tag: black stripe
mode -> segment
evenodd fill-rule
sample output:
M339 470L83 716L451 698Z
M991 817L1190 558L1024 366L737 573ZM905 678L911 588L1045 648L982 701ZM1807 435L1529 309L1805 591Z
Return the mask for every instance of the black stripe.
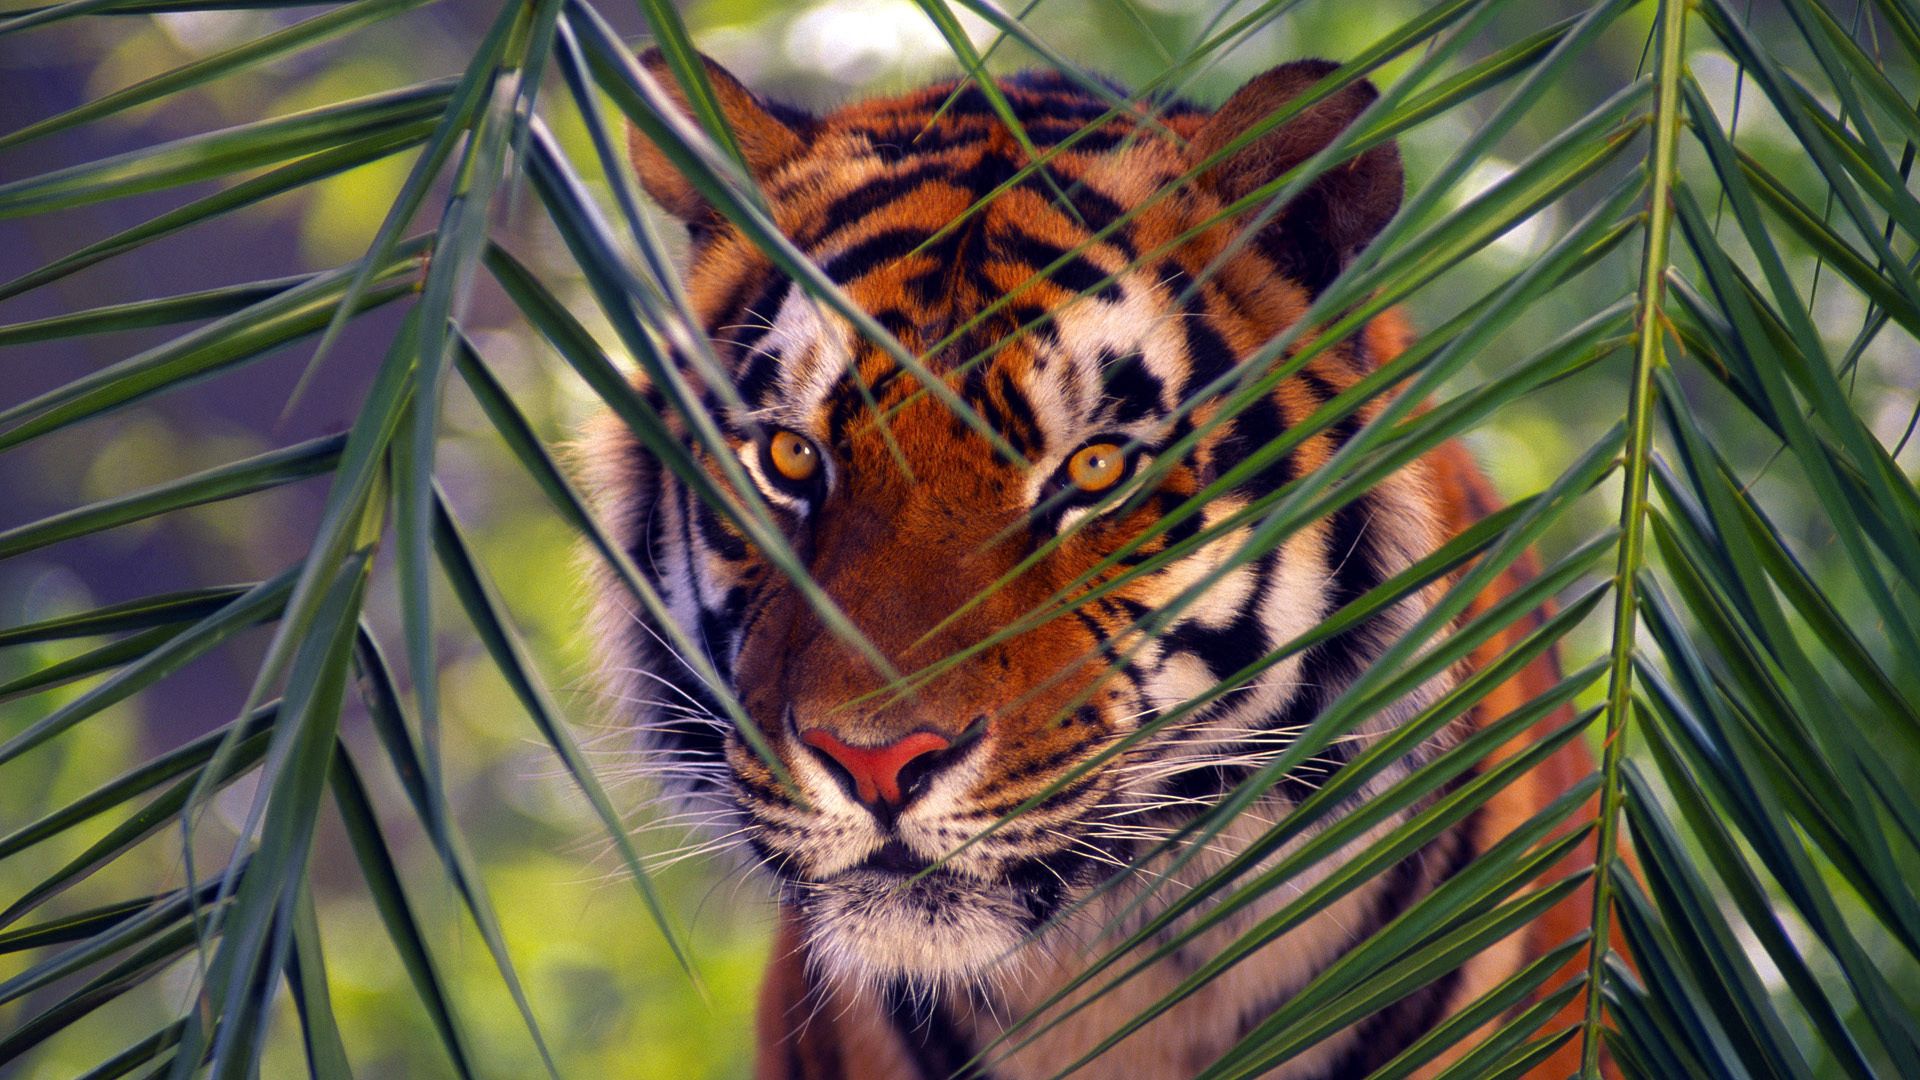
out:
M873 319L890 335L903 343L914 342L917 331L920 337L937 333L937 327L930 324L930 313L923 309L908 309L889 305L878 307L870 312Z
M1263 395L1233 418L1229 434L1222 441L1217 460L1218 471L1224 472L1259 450L1283 437L1286 427L1280 407L1271 396ZM1297 449L1282 455L1262 468L1239 486L1241 490L1256 498L1273 492L1295 479L1298 472L1294 458Z
M1009 181L1018 173L1020 166L1002 154L988 150L982 152L979 157L963 169L956 170L951 176L951 182L971 193L975 201ZM1044 187L1034 188L1034 177L1027 177L1022 180L1018 186L1045 192Z
M1068 883L1090 883L1094 876L1087 872L1095 865L1092 855L1070 849L1058 849L1045 856L1021 860L1008 869L1007 876L1024 909L1022 922L1027 933L1037 932L1061 910L1067 898ZM1122 863L1126 861L1110 841L1084 838L1080 842Z
M757 350L752 353L737 384L737 390L741 399L751 407L762 408L772 404L770 394L781 363L779 355L769 350Z
M710 329L710 337L736 350L735 356L761 356L756 347L771 330L773 321L778 313L778 303L792 285L788 278L768 267L764 275L751 278L718 310L720 318L728 320ZM759 285L750 302L745 300L749 283L755 282ZM730 327L732 332L723 332L719 327ZM751 402L751 398L743 392L742 397Z
M624 520L620 521L624 534L631 538L627 548L628 557L641 569L656 569L666 561L665 530L652 528L652 518L658 511L658 504L662 494L660 487L665 481L660 461L641 439L627 437L622 457L623 470L627 473L632 496L623 501ZM660 591L664 597L670 590L661 582Z
M989 1074L966 1067L973 1053L943 1003L916 999L903 984L897 982L884 989L883 996L889 1018L921 1080L990 1080Z
M1120 204L1085 183L1078 183L1066 189L1071 201L1086 227L1093 233L1105 232L1100 241L1119 250L1127 263L1131 264L1137 257L1138 252L1126 229L1107 231L1125 212ZM1100 152L1092 143L1102 137L1097 135L1075 144L1074 151ZM1117 144L1120 136L1114 135L1112 141Z
M717 554L728 561L738 562L747 556L747 546L743 537L725 527L720 518L706 502L702 501L693 506L702 537Z
M1260 660L1267 652L1269 647L1264 625L1258 615L1259 593L1227 625L1217 628L1204 626L1195 621L1184 622L1166 631L1161 639L1168 654L1187 653L1199 659L1216 681L1221 681Z
M951 170L946 163L937 159L918 162L861 184L853 190L831 201L820 213L817 229L813 230L807 243L817 243L827 239L886 205L904 198L929 181L947 179Z
M1046 452L1046 441L1044 431L1026 394L1015 382L1010 374L1002 369L997 380L999 393L1005 404L1009 422L1004 435L1020 454L1029 458L1038 458Z
M1117 357L1108 351L1101 358L1098 365L1104 392L1115 404L1112 420L1118 424L1127 424L1158 413L1164 408L1162 397L1164 386L1161 380L1149 370L1143 354L1139 352Z
M845 285L887 264L899 261L928 239L926 230L897 228L883 230L855 243L822 263L821 270L837 284Z
M1364 660L1358 651L1358 640L1349 632L1307 649L1301 656L1297 680L1303 690L1290 699L1264 726L1275 731L1303 728L1321 714L1358 673ZM1337 740L1314 756L1319 760L1298 763L1276 784L1276 790L1297 805L1318 790L1329 776L1354 754L1354 742Z
M1034 272L1047 271L1047 277L1062 288L1107 302L1117 302L1124 296L1118 282L1107 280L1109 275L1080 253L1069 254L1067 250L1018 229L1010 228L992 237L992 246L997 256L1033 267Z
M1296 377L1312 391L1318 405L1330 401L1341 393L1340 389L1309 367L1298 372ZM1348 412L1330 425L1327 431L1337 445L1344 446L1356 436L1364 421L1356 409Z
M867 407L867 398L851 372L842 376L833 386L824 400L828 446L843 457L851 454L850 427Z
M992 118L997 119L992 102L986 96L976 85L970 82L948 100L946 116L957 118L965 117Z
M712 319L703 327L710 338L720 339L723 327L739 320L738 316L748 304L749 297L765 291L768 283L757 275L749 274L740 277L721 303L713 309Z
M1100 783L1101 777L1096 773L1090 773L1055 791L1022 813L1040 816L1050 810L1072 803ZM1029 795L1010 796L996 803L982 803L973 808L977 813L991 817L1003 816L1024 803ZM1038 835L1038 831L1023 833L1016 831L1017 826L1009 826L1001 832L1000 839L1010 842L1029 836Z
M1332 579L1326 584L1329 613L1337 611L1375 588L1384 581L1377 546L1368 536L1368 523L1375 511L1374 496L1370 494L1341 508L1330 517L1327 556L1332 564ZM1303 668L1302 681L1322 686L1320 708L1324 709L1368 665L1379 646L1377 639L1381 618L1376 616L1340 632L1310 650L1315 674L1309 677ZM1340 739L1322 750L1313 768L1316 775L1308 778L1317 786L1347 764L1362 748L1359 742Z
M1181 319L1181 327L1187 331L1187 380L1180 385L1183 400L1210 382L1233 370L1240 359L1215 328L1199 293L1194 292L1185 305L1185 319ZM1171 259L1162 259L1156 275L1170 297L1186 296L1193 281L1183 267Z
M1233 369L1240 359L1223 337L1211 324L1210 318L1196 296L1187 306L1187 317L1180 320L1185 335L1190 364L1187 379L1180 391L1182 399L1190 397Z
M1050 774L1064 771L1063 767L1106 740L1103 735L1095 734L1045 755L1004 770L994 780L995 786L1003 788L1037 775Z
M1136 693L1146 697L1147 679L1140 667L1132 658L1123 656L1112 646L1111 637L1101 625L1081 608L1077 607L1070 612L1094 637L1097 651L1110 662L1110 669L1116 671L1130 683Z
M849 129L868 138L875 156L885 163L894 164L919 158L939 156L985 143L989 137L988 129L979 124L943 123L927 128L925 113L881 118Z

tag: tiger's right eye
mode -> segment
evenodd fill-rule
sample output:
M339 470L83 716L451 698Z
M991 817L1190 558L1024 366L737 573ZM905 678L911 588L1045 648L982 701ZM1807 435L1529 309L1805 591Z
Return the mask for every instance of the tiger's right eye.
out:
M796 484L811 482L820 469L820 455L814 444L803 436L790 431L781 430L774 433L767 442L767 457L773 468L783 479Z
M1099 442L1082 447L1069 460L1067 468L1068 477L1081 492L1088 494L1099 493L1113 486L1127 471L1127 459L1122 447L1112 442Z

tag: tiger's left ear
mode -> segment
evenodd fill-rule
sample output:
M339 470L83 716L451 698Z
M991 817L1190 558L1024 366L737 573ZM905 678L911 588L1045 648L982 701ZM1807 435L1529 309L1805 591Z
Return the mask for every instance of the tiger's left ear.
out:
M1398 211L1403 193L1403 170L1397 147L1390 141L1329 167L1264 226L1260 247L1311 292L1319 293ZM1361 79L1348 85L1233 152L1202 174L1201 181L1228 203L1240 199L1323 150L1379 96L1372 84ZM1337 70L1339 65L1323 60L1300 60L1274 67L1243 86L1200 129L1190 142L1188 154L1196 164L1215 155L1265 118Z
M721 112L755 179L763 179L805 151L804 120L796 111L768 105L750 91L728 71L704 55L698 55ZM704 197L664 152L636 127L628 125L628 150L643 189L673 215L694 225L706 220L714 213ZM648 49L638 60L669 94L680 112L690 117L693 112L678 81L658 49Z

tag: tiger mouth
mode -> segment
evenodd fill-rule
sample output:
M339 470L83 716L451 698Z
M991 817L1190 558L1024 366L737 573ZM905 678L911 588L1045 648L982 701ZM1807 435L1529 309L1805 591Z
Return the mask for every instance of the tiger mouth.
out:
M937 865L917 855L897 838L890 838L855 869L896 875L911 879L921 877L958 877L957 873L943 865Z
M818 953L834 970L863 979L904 979L919 985L991 984L1017 950L1042 935L1077 893L1075 886L1090 884L1071 856L1053 855L1022 859L988 878L932 863L891 839L861 862L812 882L790 880L784 892L803 912Z
M865 851L836 852L791 823L756 843L784 901L800 910L817 954L830 967L858 979L899 979L927 985L987 985L1015 952L1047 933L1057 917L1101 878L1099 863L1119 865L1117 849L1098 860L1075 849L1116 848L1115 841L1078 836L1081 830L1070 818L1042 831L1078 839L1062 845L1025 831L996 841L1022 850L1001 855L982 849L954 848L960 835L938 825L900 821L897 812L875 813L873 832L845 842L873 845ZM953 748L963 753L978 750L977 729Z
M916 851L898 835L889 833L876 849L854 864L815 877L785 860L769 860L766 864L794 898L826 891L852 889L863 893L880 883L895 893L914 900L939 895L963 899L989 894L1014 896L1025 910L1019 921L1029 930L1037 929L1064 906L1068 894L1076 888L1094 884L1093 860L1066 848L1020 857L984 876L978 871L959 870L939 857L927 857ZM1119 859L1121 851L1108 851L1109 859Z
M1028 938L1034 919L1035 898L1011 880L988 881L940 868L916 875L873 866L870 861L840 872L805 892L800 900L817 954L839 972L866 980L905 979L925 986L987 981Z
M1018 864L997 879L987 880L970 876L941 865L931 864L895 840L889 840L881 849L857 866L835 875L827 884L831 886L857 874L858 883L884 882L910 904L944 900L962 903L987 897L997 901L1010 897L1023 908L1019 921L1026 930L1037 929L1061 907L1065 890L1059 877L1050 874L1035 860Z

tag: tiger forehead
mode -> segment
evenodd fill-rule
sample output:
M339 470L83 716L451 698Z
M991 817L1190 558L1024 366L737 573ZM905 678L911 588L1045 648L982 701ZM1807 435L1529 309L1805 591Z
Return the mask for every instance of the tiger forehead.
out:
M1244 271L1211 267L1222 230L1192 230L1191 221L1211 208L1184 185L1185 138L1204 117L1184 104L1165 109L1152 124L1044 75L1002 84L1024 135L1044 160L1045 173L976 88L931 87L918 93L857 103L810 124L806 152L762 180L777 224L850 299L947 384L946 423L919 422L910 430L976 438L982 426L1029 461L1057 455L1096 429L1142 432L1169 412L1180 395L1264 340L1276 327L1241 325L1240 312L1253 305L1282 319L1299 306L1289 295L1254 305ZM878 415L889 417L889 440L905 403L929 397L923 380L774 268L744 234L718 235L695 260L693 290L716 340L729 350L741 398L755 420L791 426L837 443ZM961 418L949 406L956 395L972 415Z
M1165 214L1152 213L1152 193L1181 175L1181 149L1167 140L1200 119L1187 105L1171 106L1150 125L1117 111L1059 78L1041 75L1007 80L1001 90L1021 129L1016 137L976 87L944 84L899 97L863 100L806 125L805 152L762 179L780 229L843 287L878 272L884 280L867 289L881 323L913 337L951 328L954 313L1007 293L1044 268L1054 283L1076 291L1095 287L1139 252L1135 234ZM752 242L738 235L703 261L720 278L768 273ZM743 306L753 294L725 289L711 299Z
M1081 127L1100 118L1083 100L1009 91L1030 145L1042 154L1037 162L1008 127L973 106L978 90L962 94L952 109L938 110L946 95L938 88L909 99L856 106L823 120L806 154L769 178L767 189L780 225L838 285L857 286L875 317L922 350L960 342L939 340L960 324L991 341L1032 322L1033 308L1053 307L1080 294L1114 295L1114 281L1139 254L1140 217L1153 221L1150 193L1178 175L1178 152L1125 121ZM980 311L995 310L1003 326L980 327ZM1084 131L1080 138L1064 153L1059 142Z

